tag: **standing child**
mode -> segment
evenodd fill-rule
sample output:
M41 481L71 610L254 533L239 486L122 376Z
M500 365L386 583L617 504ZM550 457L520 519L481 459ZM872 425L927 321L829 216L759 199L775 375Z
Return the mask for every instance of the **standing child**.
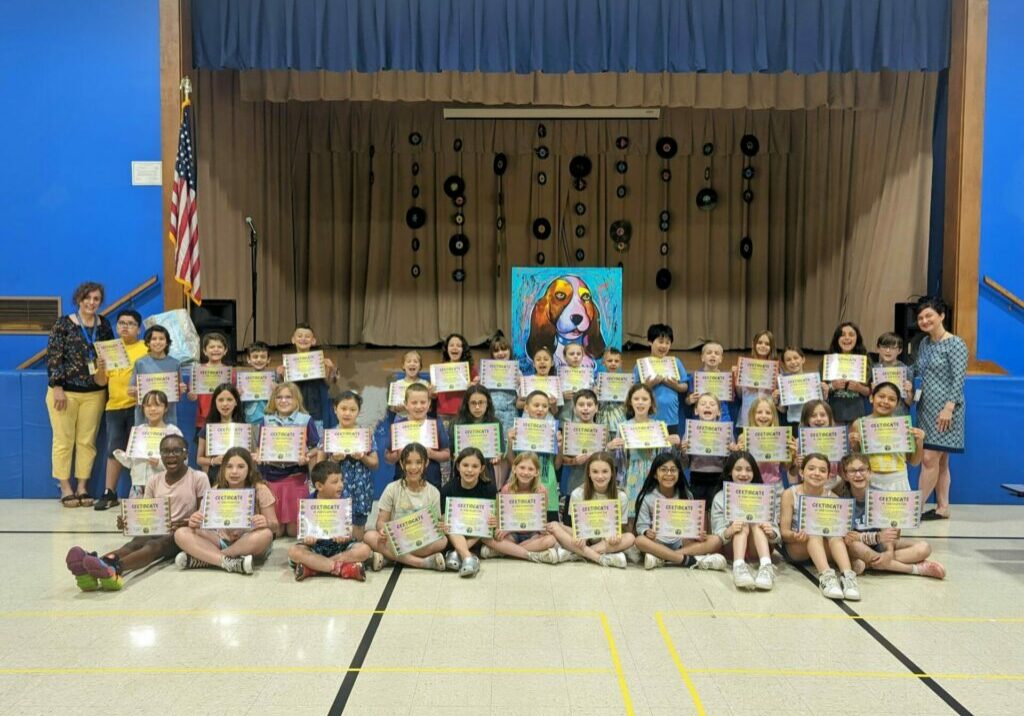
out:
M546 377L554 375L553 371L554 367L554 359L552 353L546 348L541 347L537 350L532 357L533 361L533 370L532 375L542 377ZM557 401L560 396L553 394L549 394L550 411L554 417L558 412L558 408ZM516 399L516 408L521 411L525 409L527 398L525 395Z
M706 341L701 348L701 372L716 373L722 372L722 365L724 357L724 348L718 341ZM696 377L690 376L688 383L689 391L685 401L687 405L692 407L689 413L693 414L693 408L700 396L695 390L694 383ZM730 403L720 400L721 420L726 421L732 421Z
M894 491L910 491L910 485L907 465L920 465L923 456L925 433L920 427L912 427L910 431L914 441L914 452L874 454L868 456L871 471L870 484L872 489ZM872 418L894 417L902 402L899 389L894 383L883 382L876 385L871 392ZM849 437L852 449L856 451L863 451L863 417L850 426Z
M554 521L558 519L559 499L559 491L557 475L561 462L562 439L558 423L550 414L550 405L552 401L546 394L540 391L532 391L525 399L524 417L553 422L555 429L557 449L555 454L540 454L530 453L537 462L540 482L544 489L548 499L548 521ZM519 455L512 447L515 437L515 427L508 436L509 449L514 465Z
M584 484L587 463L591 457L597 453L592 452L575 455L567 455L563 453L561 457L562 469L562 479L560 483L560 490L562 494L570 494ZM575 423L594 424L597 411L597 395L591 390L585 389L577 392L570 403L574 409ZM628 505L623 512L624 517L628 514Z
M782 352L782 375L795 375L804 373L805 357L803 350L795 346L787 346ZM800 418L804 403L798 403L787 406L781 406L777 409L786 416L785 424L793 428L795 434L800 422ZM821 382L822 398L828 398L828 383ZM777 388L772 393L774 399L778 402L779 392Z
M795 438L791 435L788 440L788 454L784 460L757 463L761 482L772 486L776 499L780 496L783 489L782 472L782 465L791 463L797 452L797 446ZM760 397L754 401L749 410L747 423L748 427L758 427L762 428L779 427L778 413L775 403L770 398ZM739 437L738 446L743 451L747 450L746 432Z
M867 384L856 381L835 380L830 383L830 391L828 399L836 424L847 425L866 414L865 399L870 393L870 388ZM866 356L867 352L859 327L853 322L843 322L835 330L828 352L834 354L849 354Z
M252 575L254 559L264 560L269 555L275 532L279 529L274 506L275 497L263 480L249 451L245 448L233 447L226 451L218 479L212 489L253 489L255 493L255 511L250 529L203 529L203 513L199 510L191 515L187 526L176 531L175 542L182 551L174 559L179 569L189 569L218 567L228 572Z
M844 537L826 537L806 534L799 526L797 516L798 501L801 495L835 497L834 493L826 487L830 465L826 456L818 453L812 453L804 457L801 474L802 482L789 488L783 493L780 518L782 537L790 561L800 562L810 559L818 573L820 592L829 599L858 601L861 597L857 578L852 566ZM830 567L830 562L841 570L841 574L837 579L836 570Z
M148 350L148 354L138 359L133 366L127 394L134 399L138 396L137 379L140 374L165 373L171 372L180 373L180 361L168 354L171 344L171 338L168 330L159 324L155 324L147 329L144 334L143 341ZM166 418L169 423L177 425L176 407L177 402L170 402ZM135 409L135 425L141 425L145 419L140 404ZM179 394L184 394L187 387L179 378Z
M671 358L675 363L680 378L678 383L674 378L658 375L646 381L644 385L651 392L653 411L650 417L665 422L670 434L675 435L679 433L680 396L688 390L688 376L682 363L678 358ZM665 324L652 324L647 330L647 338L650 344L651 358L668 358L674 339L673 329ZM634 367L634 381L640 383L639 367ZM639 482L643 481L643 475L639 475ZM647 474L645 468L642 474ZM635 492L630 495L635 498Z
M245 423L245 417L243 405L237 389L232 384L221 384L216 387L210 396L213 407L212 415L200 429L197 448L197 461L201 468L206 471L212 484L216 484L218 480L218 475L224 456L215 456L211 457L207 455L207 423Z
M734 585L740 589L770 590L774 587L775 571L771 560L772 546L781 543L781 530L776 522L749 523L740 521L729 522L725 507L725 493L724 489L717 493L712 504L711 517L711 531L720 538L724 545L732 545ZM752 455L744 450L730 455L723 469L723 476L726 480L738 483L763 484L762 475ZM760 561L756 578L751 574L746 561L750 548L752 542L754 555Z
M451 426L449 437L449 443L454 451L456 444L456 431L458 426L476 424L496 424L498 429L498 453L496 457L485 460L484 470L487 479L493 483L496 479L496 469L502 465L507 448L506 434L503 427L496 417L492 400L492 393L486 387L479 385L472 385L465 393L464 399L458 413Z
M897 385L902 395L902 399L895 409L893 415L900 416L909 414L909 409L913 402L913 388L910 378L909 368L899 359L903 346L902 338L894 332L886 332L879 336L876 343L879 359L872 367L891 368L897 368L902 369L905 378ZM869 376L872 386L876 383L873 376Z
M129 497L141 497L148 481L159 472L166 470L159 457L149 458L135 458L129 457L124 450L114 450L114 458L119 462L119 466L129 467L132 484ZM162 430L165 437L169 435L183 435L178 427L165 422L168 409L168 402L166 394L161 391L150 391L142 399L142 409L146 419L144 425L152 429Z
M268 368L270 361L269 347L265 342L257 341L250 344L246 351L246 362L248 367L255 371L264 371ZM245 416L245 422L252 424L261 424L269 400L242 401Z
M582 367L585 355L583 346L580 344L570 344L565 346L563 353L565 361L565 367L574 368ZM572 420L574 415L574 391L570 389L565 389L562 394L563 404L556 417L560 422L564 422ZM592 389L592 386L585 386Z
M326 500L353 499L353 527L351 536L328 539L318 539L314 537L306 537L289 548L288 555L297 582L321 574L365 582L364 562L371 557L371 549L362 541L363 531L356 524L357 513L354 499L344 479L341 466L336 462L329 460L317 464L311 472L314 489L309 498ZM366 516L362 515L364 525Z
M493 540L487 541L481 549L481 558L485 559L503 556L547 564L558 564L555 537L545 531L531 532L505 532L498 529ZM512 463L512 473L510 479L501 489L502 494L542 494L548 500L549 510L551 501L546 488L541 482L541 461L535 453L523 452L516 455Z
M210 332L203 336L201 344L202 355L205 360L204 364L208 366L217 367L224 365L224 358L227 354L228 344L227 337L218 332ZM192 378L187 398L192 401L197 401L196 420L196 434L197 438L211 413L213 404L212 395L198 394L194 393L194 378Z
M465 362L469 364L471 380L474 384L477 380L477 373L468 343L462 335L456 333L452 333L444 339L442 347L442 363L450 363ZM465 395L465 391L447 392L439 393L435 391L437 415L444 423L447 429L456 416Z
M636 501L636 546L644 555L644 567L648 570L664 566L666 562L685 567L706 570L723 571L726 567L726 558L718 552L722 549L722 540L715 534L706 534L703 539L682 539L666 542L658 538L654 528L654 516L657 501L661 499L693 499L686 482L682 464L678 456L671 453L661 453L655 457Z
M682 464L690 469L689 486L694 498L704 500L706 505L706 512L710 513L714 496L721 490L722 472L726 458L722 456L687 455L688 439L684 436L680 445ZM699 397L695 407L695 420L720 422L721 409L719 400L710 394L704 394Z
M740 404L737 427L745 427L748 423L750 409L756 399L763 397L771 397L772 389L762 389L739 386L739 369L738 365L732 368L734 386L737 393L740 397ZM774 361L776 357L775 339L771 331L765 330L754 335L750 355L752 359Z
M379 459L372 430L370 436L370 448L368 452L345 453L330 454L330 460L340 467L343 488L352 501L353 537L361 541L372 506L374 491L373 473L379 466ZM355 429L362 405L362 397L353 391L344 391L334 406L340 429Z
M443 551L447 544L447 539L443 537L411 553L399 556L394 553L387 540L386 525L389 521L399 519L423 509L431 510L436 517L440 517L440 494L437 488L425 481L424 476L428 458L426 448L418 443L410 443L403 448L399 457L401 476L387 486L379 501L376 529L365 532L364 543L373 550L371 567L372 571L380 571L387 562L397 562L410 567L446 571L446 566Z
M481 451L474 447L468 447L460 451L454 462L454 473L452 479L442 488L440 499L441 515L447 515L447 500L451 498L468 498L494 501L496 497L495 483L490 479L485 470L486 461ZM448 553L446 559L447 569L459 572L459 577L474 577L479 570L479 558L470 551L480 543L489 543L493 540L451 534L446 523L444 529L452 548ZM496 527L496 520L492 518L491 528Z
M422 356L418 350L409 350L403 356L402 370L392 374L388 382L388 396L391 392L391 385L400 381L408 381L412 383L421 383L429 388L429 373L422 372ZM393 406L389 405L386 412L386 423L389 428L396 418L407 414L403 406Z
M836 424L833 418L832 410L827 402L823 400L812 400L804 403L801 414L799 427L834 427ZM801 469L803 459L799 451L799 441L798 449L793 458L788 474L790 484L795 484L800 481ZM826 488L833 491L842 491L842 480L839 474L839 463L830 463L830 472Z
M424 447L429 461L426 465L424 479L438 491L442 484L442 476L441 463L450 460L450 449L447 432L440 418L428 418L430 400L427 386L420 384L413 384L406 387L405 402L406 418L399 417L395 419L394 424L409 421L433 421L437 432L438 448ZM391 436L389 432L384 454L386 462L397 465L395 475L396 480L401 477L402 464L399 458L402 451L393 448Z
M517 415L516 402L516 390L491 390L491 395L495 416L502 425L506 434L512 428ZM489 350L491 359L498 360L512 360L511 346L506 338L499 333L491 341Z
M600 401L596 422L607 427L609 436L617 435L619 422L625 422L625 403L613 401ZM597 373L605 372L617 374L622 373L623 361L621 350L615 347L607 347L604 353L601 364L598 366Z
M301 392L302 402L307 413L312 417L318 431L336 426L334 414L331 410L329 389L336 379L337 370L333 361L325 356L324 361L325 377L293 382ZM309 323L297 323L290 340L297 353L308 353L318 346L318 340ZM285 380L285 366L278 366L277 371L279 379Z

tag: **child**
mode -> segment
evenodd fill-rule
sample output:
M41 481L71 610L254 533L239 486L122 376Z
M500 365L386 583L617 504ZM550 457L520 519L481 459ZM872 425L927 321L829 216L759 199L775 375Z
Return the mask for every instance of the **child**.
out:
M210 486L207 475L187 465L187 442L179 435L168 435L160 442L160 454L167 471L154 475L146 484L144 498L170 498L171 532L165 535L137 536L121 547L100 557L94 552L88 552L80 546L72 547L66 555L66 563L81 591L118 591L124 587L123 576L127 573L144 567L160 559L173 559L179 551L174 539L174 531L186 525L191 515L196 512ZM124 530L123 518L119 515L117 519L118 530Z
M331 404L329 394L329 386L335 381L337 370L333 361L325 356L324 361L325 377L293 382L301 392L302 402L306 411L314 420L317 430L336 427L334 414L331 410ZM291 340L296 353L306 353L311 351L319 344L315 334L309 323L296 323ZM284 366L278 366L277 371L279 379L283 380L285 376Z
M288 555L290 564L293 568L296 582L321 574L365 582L364 562L371 557L372 551L362 540L362 527L357 526L355 501L344 479L343 468L339 463L329 460L318 463L311 472L311 480L315 489L309 498L326 500L353 499L353 514L352 536L345 538L321 539L306 537L289 548ZM361 524L365 524L365 513Z
M133 366L132 373L127 392L133 399L137 397L137 377L141 374L164 373L170 372L179 373L180 369L180 361L168 354L171 344L171 338L168 330L158 324L149 327L144 334L143 341L148 350L148 354L138 359ZM177 425L176 406L178 402L170 402L166 418L168 423ZM140 405L135 407L135 425L141 425L145 419ZM188 387L179 378L179 394L184 394Z
M477 382L477 374L468 343L462 335L456 333L452 333L444 339L442 347L442 363L449 363L468 362L470 369L470 374L473 383ZM437 393L435 390L437 414L448 428L456 415L466 393L462 391Z
M678 383L674 378L659 375L647 381L644 385L653 395L651 418L665 422L670 434L679 435L679 413L680 395L688 391L688 376L682 363L678 358L672 358L675 362L680 378ZM647 330L647 338L650 344L651 358L668 358L674 339L673 329L665 324L652 324ZM640 383L639 366L634 368L634 381ZM640 476L640 482L646 472L646 467ZM631 495L631 502L635 495L634 491Z
M625 422L625 404L621 402L609 401L601 401L599 407L596 422L607 427L609 436L617 435L619 422ZM597 372L618 373L622 372L623 359L621 349L614 347L609 347L605 350L601 363L598 367Z
M886 368L901 368L904 372L904 380L898 386L903 398L894 411L892 415L901 416L909 414L909 409L913 402L913 388L909 376L909 368L899 359L903 346L902 338L894 332L885 332L878 337L876 344L879 360L874 366ZM871 384L875 383L873 376L869 376Z
M583 366L585 354L582 344L570 344L565 346L563 353L566 367L575 368ZM564 401L556 416L560 422L566 422L572 420L574 413L574 391L570 389L563 391L562 397ZM592 388L592 385L585 387Z
M716 341L706 341L701 348L701 372L717 373L722 371L722 364L724 356L724 347ZM685 401L692 408L700 397L694 387L695 376L690 376L688 380L688 387L689 391ZM721 421L732 421L729 402L720 401L721 415Z
M637 498L635 506L636 520L635 530L637 547L644 555L644 567L648 570L664 566L666 562L690 568L719 571L725 570L727 562L724 556L718 553L722 547L722 540L716 534L706 534L703 539L682 539L666 542L660 540L653 528L655 504L659 499L693 499L687 486L682 464L678 456L671 453L661 453L654 458L647 476Z
M225 383L217 386L211 395L198 397L209 397L213 407L212 411L213 415L207 422L220 423L245 423L245 415L242 401L236 388L232 385ZM224 456L215 456L211 457L207 455L207 428L205 423L200 429L197 450L197 461L200 466L208 475L212 485L217 483L219 470Z
M815 399L805 403L801 412L799 427L834 427L835 423L831 409L827 401ZM800 480L802 457L799 452L799 442L798 449L794 455L788 474L790 484L797 484ZM834 491L842 491L842 480L838 472L838 463L830 463L830 474L825 488Z
M446 567L443 551L447 544L447 539L443 537L411 553L400 556L394 554L387 540L386 526L387 522L404 517L422 509L430 509L436 517L440 518L440 494L438 489L424 479L428 458L428 450L419 443L410 443L403 448L399 457L401 476L387 486L379 501L376 529L367 531L363 541L373 551L371 566L372 571L381 571L386 560L417 568L445 571Z
M274 536L279 528L275 511L275 497L263 480L248 449L233 446L226 451L218 479L212 489L255 489L255 512L250 529L203 529L203 513L199 510L191 515L187 526L176 531L173 539L182 551L174 557L176 565L182 570L217 566L228 572L252 575L254 558L263 560L269 555Z
M781 464L790 464L797 451L796 439L791 435L787 442L788 446L788 454L784 460L758 463L759 476L764 484L771 485L776 496L780 496L783 488ZM778 413L774 401L765 397L757 397L749 409L747 423L748 427L779 427ZM747 450L746 432L740 435L738 443L740 450Z
M484 470L489 481L495 482L495 470L503 461L503 457L507 449L507 444L504 429L495 416L491 393L486 387L479 385L471 385L465 393L464 399L458 413L451 426L449 437L449 444L454 450L456 443L456 429L458 425L479 424L495 424L498 428L498 456L485 460Z
M217 367L223 365L223 359L227 352L227 346L228 342L226 336L218 332L210 332L203 336L201 344L202 355L205 359L205 365ZM196 394L192 385L189 390L187 397L192 401L197 401L196 420L196 438L205 424L211 412L213 403L212 395Z
M558 554L555 548L556 538L547 532L505 532L498 529L493 540L486 541L481 550L481 558L485 559L504 556L541 563L558 564ZM516 455L512 463L512 474L509 480L501 489L502 494L540 494L545 496L550 507L551 501L546 488L541 482L541 461L535 453L523 452Z
M870 484L872 489L881 490L910 491L910 486L907 465L920 465L923 456L925 432L920 427L912 427L910 431L913 437L915 448L913 452L899 453L872 454L868 456L871 472ZM883 382L876 385L871 392L872 417L892 417L902 402L899 388L891 382ZM853 450L862 450L863 417L850 426L849 439Z
M728 522L725 506L725 488L714 497L711 514L711 531L720 538L725 545L732 543L734 585L740 589L770 590L774 587L775 572L771 559L772 546L781 542L781 533L777 523L765 522L757 524L738 521ZM730 454L723 469L723 478L732 482L763 484L762 475L752 455L748 452L742 451ZM752 542L759 564L756 578L752 576L746 562L749 546L748 542Z
M495 417L501 423L506 435L513 426L514 420L517 415L516 402L516 390L491 390L491 395ZM489 349L491 358L495 360L512 360L511 346L506 338L499 333L492 339Z
M739 369L738 365L732 368L734 387L741 400L738 419L738 427L746 427L748 423L748 417L750 409L755 399L762 397L771 397L772 389L762 389L739 386ZM754 335L752 342L750 357L759 360L775 360L776 352L775 340L771 331L765 330Z
M256 458L261 465L261 472L275 498L277 526L274 534L278 537L287 532L288 536L295 537L297 533L298 501L307 495L306 486L310 466L315 465L318 458L319 433L310 415L305 411L300 390L296 384L284 381L274 387L265 412L263 426L287 426L304 428L307 452L295 463L273 463Z
M339 465L344 489L352 501L353 537L358 540L362 539L366 523L372 507L374 492L373 474L379 466L379 459L373 432L370 432L370 450L366 452L332 454L329 459ZM340 429L353 429L357 427L357 421L362 405L362 397L353 391L344 391L334 406Z
M422 357L418 350L409 350L403 356L403 370L393 373L388 383L388 394L390 395L391 384L401 381L407 381L421 383L429 388L429 373L422 372ZM386 417L388 429L398 416L407 416L404 406L388 406Z
M546 348L541 347L533 354L533 370L532 375L543 377L547 377L553 375L552 371L554 367L554 359L552 353ZM549 394L550 404L550 411L554 417L558 412L558 408L557 401L560 396L553 394ZM525 409L527 398L528 397L524 395L516 399L516 408L521 411Z
M794 346L788 346L783 349L782 360L782 375L796 375L804 372L805 356L801 348ZM801 412L804 404L795 404L787 406L779 406L778 410L786 415L785 424L793 428L795 435L800 422ZM828 383L821 382L821 387L823 399L828 397ZM773 398L778 402L779 392L777 388L772 393Z
M558 519L559 500L559 492L557 474L561 464L562 439L558 424L550 414L550 405L553 401L544 393L540 391L534 391L525 397L524 417L540 420L553 421L556 434L557 449L555 454L544 454L538 455L531 453L538 462L539 480L544 489L548 499L548 521L554 521ZM509 451L512 458L517 458L518 454L511 448L515 438L515 427L508 436Z
M714 496L721 490L722 472L726 458L722 456L687 455L688 439L684 436L680 444L681 458L682 464L690 469L689 487L694 499L705 500L706 512L710 513ZM713 395L704 394L699 397L695 407L695 419L703 421L720 421L721 410L720 403Z
M255 371L265 371L270 363L269 347L265 342L257 341L250 344L246 351L246 364ZM268 401L264 400L254 400L250 401L242 401L245 415L245 422L252 424L261 424Z
M636 537L633 533L625 530L618 536L601 539L574 539L570 529L558 522L551 522L548 527L549 532L560 543L556 550L560 563L580 557L603 566L625 569L628 564L624 551L633 546ZM625 491L618 488L615 481L616 466L613 456L605 451L591 454L585 463L583 484L575 488L570 495L568 512L571 516L574 503L590 500L617 500L620 504L620 513L625 526L628 512L627 497Z
M562 494L570 494L584 484L585 466L595 453L585 453L578 455L561 455L562 471L562 479L560 483L560 490ZM584 389L577 392L570 402L574 409L575 423L594 424L597 408L597 396L592 390ZM628 507L623 511L623 515L628 514Z
M496 496L495 483L489 477L485 469L486 461L481 451L474 447L468 447L460 451L454 462L454 477L442 488L440 498L441 514L446 515L447 502L448 498L469 498L487 500L494 500ZM470 551L481 542L481 538L450 534L446 524L444 529L452 548L448 553L446 559L447 569L459 572L459 577L473 577L479 572L479 558ZM496 519L492 518L491 528L496 527ZM491 543L491 539L484 539L483 543Z
M945 578L945 569L940 563L926 559L931 555L931 546L926 541L902 539L898 529L880 529L868 527L865 503L870 471L868 457L860 453L851 453L842 460L842 474L848 485L850 494L854 499L854 530L846 535L845 541L852 557L854 571L859 573L867 569L930 577L941 579Z
M426 447L428 458L424 479L436 489L440 490L442 483L441 463L450 460L450 450L447 431L439 418L427 418L430 402L428 387L421 384L413 384L406 387L405 406L407 417L399 417L394 420L395 424L407 421L419 421L434 420L437 432L438 448ZM392 449L391 436L389 432L385 449L385 460L390 464L396 464L395 479L400 479L401 472L400 450Z
M114 450L114 456L121 466L129 468L132 484L129 497L141 497L149 480L158 473L166 469L159 457L147 459L129 457L125 450ZM150 391L143 397L142 408L145 418L145 426L163 431L164 435L183 435L176 425L169 425L165 421L168 410L168 402L166 394L161 391Z
M853 571L844 537L833 537L811 536L799 529L797 518L797 501L802 495L835 497L834 493L826 488L830 466L827 457L819 453L811 453L804 458L801 472L802 482L787 489L782 495L780 522L783 541L789 560L799 562L810 559L818 572L820 590L826 598L856 601L861 598L856 575ZM842 572L837 580L836 571L829 566L831 560Z
M866 414L865 402L864 398L869 395L870 389L866 384L856 381L835 380L830 383L831 390L827 399L832 411L836 425L848 425ZM851 322L843 322L835 330L828 352L832 354L846 354L867 355L861 332L856 324Z

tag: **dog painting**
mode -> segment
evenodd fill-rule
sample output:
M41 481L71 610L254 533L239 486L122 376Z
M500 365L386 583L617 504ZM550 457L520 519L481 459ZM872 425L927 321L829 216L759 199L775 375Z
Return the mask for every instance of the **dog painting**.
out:
M584 349L584 365L595 366L600 360L607 346L622 346L622 273L620 268L512 268L513 350L524 370L532 369L532 355L543 346L553 353L556 368L564 364L564 348L570 344L581 344Z

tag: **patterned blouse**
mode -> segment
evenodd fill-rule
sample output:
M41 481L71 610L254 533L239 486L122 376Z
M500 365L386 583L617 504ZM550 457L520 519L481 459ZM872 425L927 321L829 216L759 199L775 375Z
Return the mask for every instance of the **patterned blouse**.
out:
M96 327L83 329L68 316L63 316L56 321L50 332L47 350L48 383L50 387L60 387L69 392L93 392L105 390L105 386L98 386L89 371L89 361L94 359L95 351L87 341L84 334L88 333L91 339L95 330L95 340L111 340L116 336L106 318L97 314L99 322Z

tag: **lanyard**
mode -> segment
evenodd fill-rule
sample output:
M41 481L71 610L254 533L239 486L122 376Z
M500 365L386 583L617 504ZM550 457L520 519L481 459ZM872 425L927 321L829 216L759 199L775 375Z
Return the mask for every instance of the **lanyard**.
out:
M78 324L91 357L95 355L95 350L93 345L95 342L98 329L100 325L100 320L99 316L95 316L95 323L92 327L91 332L86 330L86 327L80 313L76 312L76 316L78 319Z

